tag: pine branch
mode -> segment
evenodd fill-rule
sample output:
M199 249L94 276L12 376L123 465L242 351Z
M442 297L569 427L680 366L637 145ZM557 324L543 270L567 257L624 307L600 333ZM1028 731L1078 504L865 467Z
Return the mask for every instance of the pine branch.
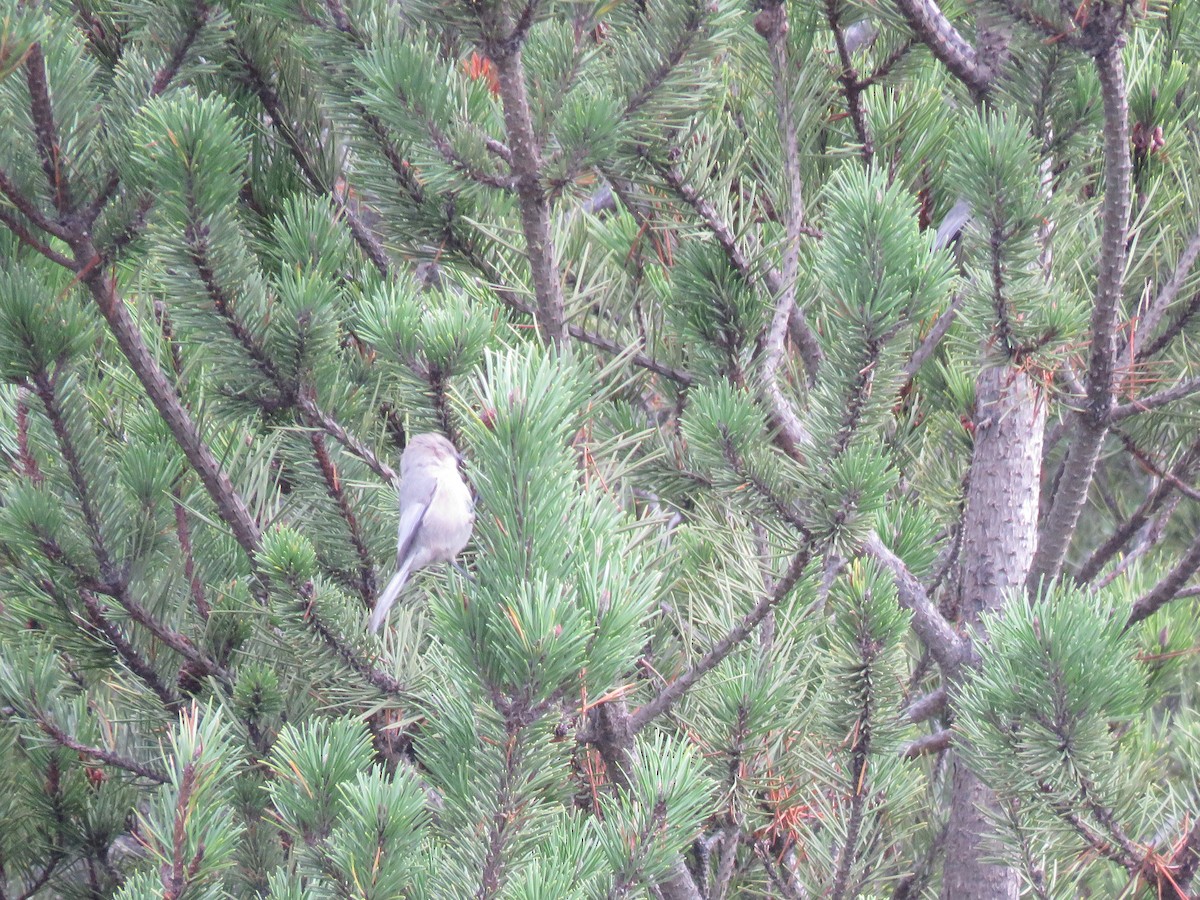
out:
M360 594L367 607L371 608L376 592L376 576L372 559L358 520L350 504L335 465L328 452L323 433L313 432L310 437L318 470L321 474L329 497L334 502L347 529L348 536L360 563L358 582Z
M84 523L102 578L106 581L116 583L119 579L119 574L108 551L92 492L85 476L78 450L67 426L65 415L55 391L53 380L44 370L33 374L34 391L41 401L49 420L81 509Z
M941 61L952 74L978 95L986 94L990 88L989 82L985 79L977 60L975 49L963 38L950 22L934 0L895 0L896 4L904 15L917 38L927 46L935 57Z
M1138 363L1154 357L1160 353L1174 341L1200 312L1200 291L1196 291L1184 307L1173 317L1171 321L1157 337L1146 346L1139 350L1135 358Z
M152 665L139 654L118 626L105 617L104 608L91 590L81 589L79 593L92 625L108 640L130 671L142 681L160 700L167 709L176 709L180 703L179 696L163 682Z
M631 96L620 116L620 121L629 121L645 104L649 102L683 60L694 43L699 39L706 12L715 8L703 0L685 0L690 3L687 17L674 43L640 89Z
M38 727L58 744L77 753L126 771L157 784L167 783L168 778L165 774L112 751L84 744L74 739L46 713L40 710L34 710L33 715ZM31 698L31 702L36 702L36 698Z
M735 646L747 638L763 619L797 584L811 557L811 548L806 546L794 555L787 569L771 591L765 593L752 610L702 657L674 681L630 716L629 728L634 735L671 708L690 688L728 656Z
M780 519L793 527L800 536L807 539L812 534L801 513L777 494L772 487L750 470L724 425L720 426L722 456L735 474L745 482L772 510ZM700 483L711 485L707 479L689 472L681 471L685 476Z
M964 293L956 293L949 306L941 313L931 329L905 365L902 371L904 384L908 385L936 350L954 322L965 299Z
M607 900L620 900L628 895L643 878L643 870L656 833L666 826L666 807L660 798L652 807L649 816L636 835L632 835L632 844L630 857L615 875L612 886L607 895Z
M1200 375L1178 382L1173 386L1150 395L1113 408L1109 416L1109 425L1114 425L1132 416L1161 407L1190 396L1200 391Z
M494 800L494 811L489 818L486 834L483 839L486 849L480 876L479 886L474 895L475 900L490 900L500 895L504 885L504 876L510 862L506 854L514 821L525 803L519 795L518 782L524 775L521 770L524 755L520 752L523 726L511 717L506 717L507 742L503 752L504 760Z
M903 716L914 724L922 722L941 714L947 708L948 694L945 684L912 702L904 709Z
M16 236L19 241L52 262L65 268L70 268L72 264L71 260L34 236L18 218L4 209L0 207L0 221Z
M1152 615L1175 598L1200 567L1200 535L1197 535L1176 566L1151 589L1134 603L1125 627L1127 629Z
M29 406L27 398L31 392L27 386L21 386L18 390L18 397L16 405L16 421L18 456L21 474L35 484L39 485L43 483L44 479L36 458L32 453L29 447Z
M519 202L520 215L525 242L525 254L529 262L537 305L537 324L545 342L561 349L567 337L564 301L550 225L550 205L543 181L541 153L534 130L525 81L525 73L520 41L512 45L507 37L501 42L489 38L482 48L496 69L507 134L507 145L511 154L511 169Z
M29 886L21 894L17 895L16 900L30 900L42 890L65 857L60 851L54 850L51 854L38 876L29 882ZM0 900L4 900L1 886L0 888Z
M1141 359L1142 342L1154 332L1166 311L1175 300L1186 281L1196 260L1200 255L1200 227L1199 225L1180 254L1170 277L1160 288L1153 302L1138 318L1137 327L1130 346L1122 346L1118 360L1118 366L1128 361L1131 349L1134 360Z
M1109 538L1092 553L1080 568L1074 579L1081 584L1089 584L1113 556L1118 553L1162 506L1171 496L1175 489L1175 480L1186 476L1195 467L1195 451L1189 451L1170 472L1174 478L1158 480L1150 492L1134 512L1117 527Z
M629 346L623 346L615 340L588 330L571 322L567 327L567 332L570 337L617 357L626 357L632 364L665 377L684 388L692 386L695 382L695 377L687 372L660 362ZM448 245L477 271L507 307L517 312L536 318L536 311L515 291L506 287L498 271L473 247L459 240L452 234Z
M854 864L859 859L860 849L858 845L863 819L866 796L864 789L871 749L873 731L871 721L872 699L869 693L862 698L864 704L855 723L850 751L851 761L849 782L852 792L850 799L850 813L846 825L845 834L838 851L834 878L830 891L831 900L843 900L850 885L849 880ZM874 655L874 643L868 634L860 637L860 664L864 669L868 668Z
M191 10L194 16L189 26L162 66L156 72L147 95L147 100L160 96L168 89L178 75L184 62L210 17L211 9L204 0L194 0ZM118 170L112 169L103 188L82 214L81 223L85 229L90 231L109 202L115 197L120 186L120 176ZM119 251L120 247L132 240L133 235L119 237L106 252L106 257L112 259L111 254ZM146 200L146 206L135 218L134 229L139 232L144 225L145 213L150 203Z
M368 683L384 694L394 696L407 696L408 692L393 676L372 666L352 649L342 636L335 632L321 617L313 604L314 590L312 582L301 585L291 585L292 589L296 591L301 619L317 636L328 649Z
M1120 441L1126 450L1154 477L1166 481L1170 481L1175 489L1190 499L1200 501L1200 490L1187 483L1170 472L1165 471L1161 466L1144 451L1138 447L1131 437L1122 429L1113 429L1113 433Z
M1073 438L1052 506L1039 533L1037 549L1026 584L1031 593L1058 577L1090 487L1112 407L1116 317L1123 288L1126 251L1126 236L1130 209L1131 171L1127 92L1119 42L1115 40L1094 59L1100 81L1104 112L1104 196L1100 255L1091 326L1091 341L1086 389L1087 408L1074 417Z
M187 824L191 812L190 807L197 782L197 767L202 751L202 744L197 742L191 759L185 763L180 774L178 794L176 798L172 836L171 865L164 864L160 870L160 878L163 889L163 900L176 900L182 896L204 853L203 843L199 845L194 858L190 861L185 860L184 853L187 834Z
M30 111L36 137L36 143L43 170L50 188L54 195L54 202L60 215L64 220L73 210L70 186L65 173L49 89L45 60L40 43L33 43L25 58L26 81L30 96Z
M796 291L799 268L799 247L805 211L803 197L798 144L790 91L786 79L790 67L786 49L787 9L783 2L773 3L762 8L756 21L768 45L772 74L774 98L783 149L783 166L788 187L786 202L786 232L780 290L765 340L762 380L778 431L777 439L789 455L797 455L810 438L793 405L784 395L779 379L779 371L785 352L785 341L792 316L797 312Z
M1186 900L1197 871L1200 866L1200 819L1197 820L1172 857L1169 866L1173 874L1170 879L1170 885L1160 885L1160 891L1164 888L1177 890L1176 898L1164 893L1171 900Z
M787 900L807 900L807 895L796 888L776 867L775 862L771 857L770 849L766 846L765 842L760 841L754 844L755 852L763 866L771 883L781 894Z
M598 705L589 711L585 728L578 733L577 740L581 743L593 743L599 750L610 779L620 792L627 792L631 787L634 763L633 750L634 726L624 700L618 698ZM676 860L668 877L654 887L664 900L703 900L695 881L683 860Z
M896 583L898 599L901 606L912 611L912 628L947 675L956 672L968 653L968 647L953 629L927 594L920 583L903 562L884 545L878 534L872 532L863 543L863 549L892 573Z
M309 390L301 390L296 399L297 406L301 414L301 419L307 426L322 430L362 461L376 474L390 484L399 484L399 474L391 467L380 459L361 439L349 432L329 414L316 405L315 401Z
M759 274L738 242L730 227L713 205L692 185L687 181L678 166L655 164L656 171L663 180L699 217L724 251L729 262L749 284L754 285L761 280L773 297L782 296L784 287L784 277L771 267ZM789 321L789 326L797 342L805 368L811 381L815 377L824 356L819 343L804 318L801 310L793 305ZM801 224L798 231L809 236L820 237L820 232Z
M243 500L201 436L197 427L179 397L148 349L122 297L117 292L115 279L97 268L98 257L90 235L73 235L71 243L75 256L75 269L106 321L124 356L203 484L216 506L221 519L230 527L240 547L253 562L259 547L260 531Z
M92 584L84 586L81 590L109 596L123 608L132 620L143 626L157 639L193 664L204 674L214 677L227 688L231 687L234 679L231 673L196 647L192 641L180 632L173 630L153 616L142 604L131 596L127 588L119 585ZM101 616L106 612L105 608L93 599Z
M211 259L210 235L206 216L200 207L193 180L188 180L186 201L188 220L183 237L191 261L210 301L229 332L263 376L271 382L282 395L281 402L286 404L295 391L295 386L284 383L275 364L244 322L237 317L234 298L218 281L216 263Z
M177 487L172 494L176 525L176 535L184 561L184 573L189 582L194 606L203 620L208 621L211 610L205 595L203 584L197 574L195 564L186 512Z
M63 238L65 234L64 229L44 215L34 202L23 194L5 171L0 168L0 191L18 211L28 219L33 226L55 237Z
M837 77L842 87L852 125L859 140L864 164L870 168L874 153L874 148L867 124L862 102L862 93L869 83L859 80L846 39L845 31L842 27L838 0L825 0L824 4L826 19L833 34L840 63L840 71Z

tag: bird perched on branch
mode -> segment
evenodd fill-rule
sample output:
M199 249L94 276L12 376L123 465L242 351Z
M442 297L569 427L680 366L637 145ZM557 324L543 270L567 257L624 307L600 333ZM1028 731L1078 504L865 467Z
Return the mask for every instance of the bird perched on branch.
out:
M397 570L377 599L369 624L370 633L376 633L412 573L431 564L453 561L469 540L474 520L473 504L470 492L459 471L461 457L452 443L440 434L426 433L413 436L401 457L399 495L400 513L397 548Z

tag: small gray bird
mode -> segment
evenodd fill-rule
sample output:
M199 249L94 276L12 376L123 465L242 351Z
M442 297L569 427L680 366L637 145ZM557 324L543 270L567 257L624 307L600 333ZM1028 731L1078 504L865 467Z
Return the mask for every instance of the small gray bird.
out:
M452 561L468 542L472 531L474 516L471 494L459 471L460 456L453 444L440 434L426 433L412 437L401 458L399 495L400 513L397 550L397 571L377 599L369 624L369 631L376 634L412 572L432 564Z

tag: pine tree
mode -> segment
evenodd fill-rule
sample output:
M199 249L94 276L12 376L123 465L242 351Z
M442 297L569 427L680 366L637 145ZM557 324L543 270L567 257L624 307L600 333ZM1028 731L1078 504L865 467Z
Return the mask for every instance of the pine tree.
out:
M1196 596L1200 595L1196 342L1200 323L1200 229L1191 174L1200 167L1200 2L644 0L594 2L370 0L4 0L0 40L0 897L688 898L1193 896L1200 851ZM379 637L365 623L395 557L397 460L411 434L442 432L463 451L478 511L462 565L424 571L408 586Z

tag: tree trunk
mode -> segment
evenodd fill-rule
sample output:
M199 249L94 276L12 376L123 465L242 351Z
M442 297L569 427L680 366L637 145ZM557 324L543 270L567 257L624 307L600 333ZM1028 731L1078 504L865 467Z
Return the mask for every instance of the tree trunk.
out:
M1024 373L1009 367L995 367L984 370L977 379L974 447L964 528L963 561L959 585L962 617L975 640L986 640L981 614L999 609L1023 588L1035 551L1045 408L1032 381ZM951 810L941 897L947 900L1018 898L1018 882L1016 870L986 861L1000 853L985 813L997 802L994 794L957 755L953 761Z

